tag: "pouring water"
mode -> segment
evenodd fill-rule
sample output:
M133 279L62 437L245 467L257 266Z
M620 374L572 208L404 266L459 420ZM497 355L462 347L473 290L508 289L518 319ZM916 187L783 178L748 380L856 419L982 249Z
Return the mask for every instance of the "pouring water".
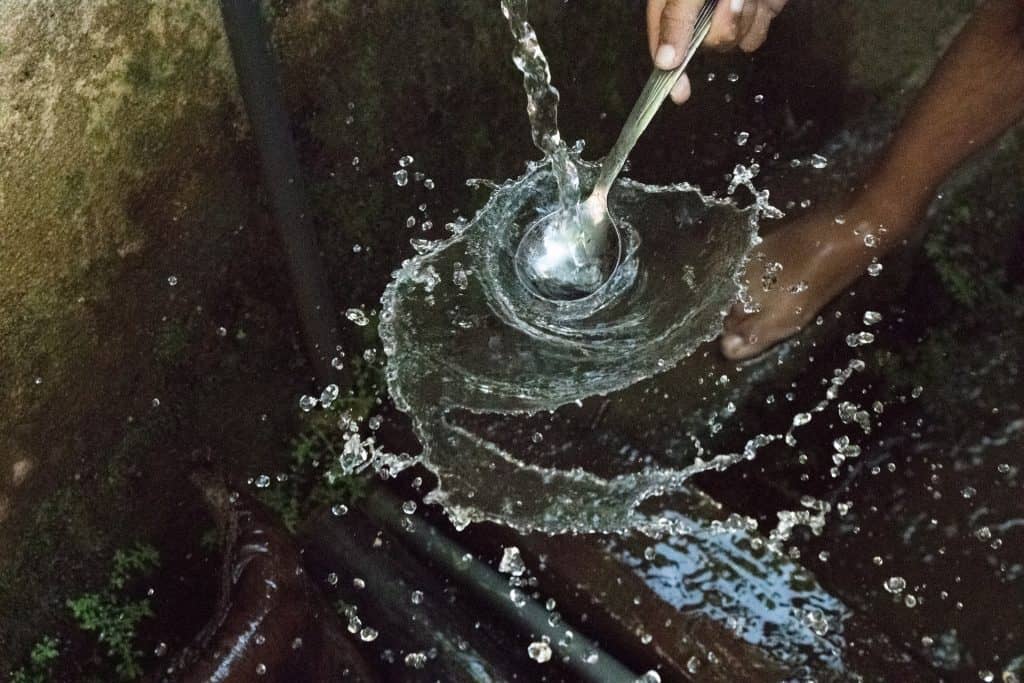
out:
M517 249L514 265L520 280L534 295L553 300L578 300L594 294L609 278L618 266L621 255L620 236L608 208L608 195L629 154L708 34L718 0L707 0L699 13L690 46L680 65L672 70L655 69L637 100L614 146L602 164L600 175L588 199L580 204L554 211L528 226Z

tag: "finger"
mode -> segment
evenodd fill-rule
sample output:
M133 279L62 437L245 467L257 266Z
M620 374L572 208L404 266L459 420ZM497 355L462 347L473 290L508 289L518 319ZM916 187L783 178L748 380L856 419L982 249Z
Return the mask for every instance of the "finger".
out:
M690 98L692 91L692 87L690 79L688 75L684 73L675 84L670 92L670 97L675 103L680 105L684 103Z
M648 0L646 15L647 30L647 34L651 59L654 61L659 44L661 17L665 7L667 0Z
M760 0L746 0L741 9L739 21L738 39L738 43L742 40L745 35L750 32L756 18Z
M701 0L666 0L665 6L661 16L659 28L659 43L655 56L655 64L658 68L666 70L673 69L680 65L687 51L693 32L694 25L698 11L702 4Z
M752 52L761 47L767 38L770 24L774 16L773 12L764 4L759 2L756 16L749 30L744 34L739 43L740 49L746 52Z
M751 332L756 320L752 315L743 313L741 304L736 304L723 322L723 331L720 341L720 348L723 356L731 360L738 360L748 356L748 349L751 344L756 342L756 336Z
M709 48L723 51L735 48L738 42L740 34L740 17L746 0L722 0L716 8L709 33L703 44ZM748 0L752 3L756 0Z

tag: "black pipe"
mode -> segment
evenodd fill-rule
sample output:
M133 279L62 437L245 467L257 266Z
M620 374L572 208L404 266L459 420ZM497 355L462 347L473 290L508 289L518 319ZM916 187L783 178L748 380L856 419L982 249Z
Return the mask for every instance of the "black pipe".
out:
M220 0L221 12L239 87L259 154L264 185L269 195L275 224L284 249L308 357L321 387L331 383L339 384L344 390L351 386L347 372L333 367L331 360L337 354L338 336L338 315L334 309L314 230L310 205L303 180L288 115L280 94L278 68L259 0Z

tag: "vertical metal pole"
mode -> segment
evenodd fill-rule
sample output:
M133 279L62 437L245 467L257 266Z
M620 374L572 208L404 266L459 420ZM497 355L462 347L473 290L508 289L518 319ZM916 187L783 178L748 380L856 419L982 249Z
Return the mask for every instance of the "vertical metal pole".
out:
M221 12L241 94L259 154L264 185L269 195L274 221L284 248L308 357L320 386L335 382L346 388L350 385L347 375L332 366L338 334L338 315L333 306L313 226L310 205L303 180L288 117L280 92L277 64L259 0L220 0Z

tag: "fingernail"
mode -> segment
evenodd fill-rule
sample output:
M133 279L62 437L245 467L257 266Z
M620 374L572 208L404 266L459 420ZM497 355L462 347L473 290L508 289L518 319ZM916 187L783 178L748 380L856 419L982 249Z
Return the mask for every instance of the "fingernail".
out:
M735 14L739 14L743 9L745 0L731 0L730 7L731 11Z
M658 68L666 70L675 67L676 49L669 44L663 44L658 49L655 56L655 64Z

